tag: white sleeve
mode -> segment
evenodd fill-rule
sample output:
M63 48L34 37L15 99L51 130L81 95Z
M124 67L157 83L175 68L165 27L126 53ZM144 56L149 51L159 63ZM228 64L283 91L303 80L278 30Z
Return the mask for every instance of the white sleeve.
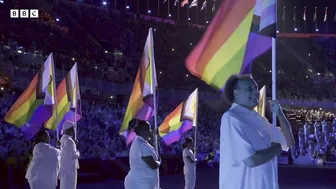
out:
M242 161L251 156L255 154L256 152L252 145L251 144L243 128L244 127L243 123L231 114L229 113L225 113L222 118L221 122L220 143L221 148L220 149L220 154L223 154L228 157L225 158L228 162L229 163L234 166L239 165Z
M140 157L151 156L153 156L154 160L156 160L155 154L153 152L150 148L149 146L144 143L140 143L138 146L139 153Z
M274 133L274 129L272 124L270 124L269 131L271 138L275 133L275 139L274 141L281 144L282 150L284 151L288 151L289 149L289 147L288 147L286 139L280 127L277 127Z

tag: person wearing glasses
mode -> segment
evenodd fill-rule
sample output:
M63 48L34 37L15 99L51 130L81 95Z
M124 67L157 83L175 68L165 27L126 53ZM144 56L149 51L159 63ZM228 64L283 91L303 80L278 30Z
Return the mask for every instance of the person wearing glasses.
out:
M288 150L288 147L293 147L295 144L292 132L291 126L286 118L278 101L271 101L270 103L272 112L276 114L282 128L274 129L267 119L254 110L254 107L258 105L259 101L259 94L258 85L250 75L232 75L226 82L224 89L224 98L232 107L226 112L225 112L221 119L220 138L220 182L219 180L220 189L279 189L278 181L277 162L275 157L281 154L282 150Z

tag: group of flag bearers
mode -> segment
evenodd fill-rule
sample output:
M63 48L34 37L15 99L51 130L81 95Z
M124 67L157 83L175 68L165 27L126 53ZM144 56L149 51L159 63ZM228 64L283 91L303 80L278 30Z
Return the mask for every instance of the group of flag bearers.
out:
M275 24L276 16L271 14L274 8L274 15L276 6L275 0L254 0L250 1L242 0L227 0L222 5L201 40L186 60L186 66L191 73L217 89L231 92L232 109L255 115L264 114L265 101L259 102L257 87L253 79L248 79L234 75L247 73L251 71L251 64L254 59L272 47L273 53L275 52L274 39L268 36L262 35L262 31L268 31L269 27ZM56 90L55 74L53 60L51 54L40 71L23 94L18 99L5 117L6 121L21 128L29 139L39 132L35 137L36 142L33 154L33 159L29 166L27 177L32 188L49 188L40 181L46 176L43 171L56 173L47 181L50 188L55 188L57 178L61 178L61 188L71 189L76 187L79 152L76 149L76 139L77 122L81 117L80 95L77 68L77 63ZM125 179L125 189L160 189L159 176L159 169L161 162L159 142L159 136L168 145L180 140L185 132L194 127L194 139L186 138L183 147L183 153L185 181L185 189L194 189L196 180L196 133L198 102L198 88L169 115L164 120L159 127L157 121L157 84L154 54L153 32L150 27L139 68L120 131L120 135L124 136L127 145L132 144L129 151L130 170ZM241 159L237 160L234 156L237 149L247 150L246 155L253 155L251 148L243 149L256 138L245 139L241 136L246 134L238 133L236 126L229 121L230 115L224 114L221 127L221 153L231 157L232 164L227 164L224 171L221 166L220 188L234 188L245 189L264 188L262 183L242 179L257 169L252 166L242 166ZM279 111L279 115L283 116L281 108L275 99L275 85L273 84L273 107L278 110L273 112L273 131L258 137L265 138L267 145L276 149L274 155L281 149L275 139L278 132L274 122ZM43 131L39 131L43 124L45 128L57 130L57 141L59 141L59 131L65 131L60 141L60 151L47 144L50 140L48 134ZM272 177L267 177L267 189L277 189L277 168L276 163L272 163ZM287 144L293 145L290 126L285 125L285 136ZM243 89L235 88L243 81L247 82L253 89ZM56 163L60 157L60 163L51 164L47 166L40 166L49 158L54 159ZM275 61L273 55L272 70L272 79L275 84ZM228 169L240 175L236 178L232 178L228 173ZM235 80L230 89L224 87L233 77ZM154 117L153 127L147 122ZM237 144L244 144L235 149L231 147ZM240 178L239 183L229 181ZM276 162L276 157L271 156L272 162ZM265 88L261 97L265 100ZM253 180L258 180L258 173L255 178L249 178ZM223 160L221 155L221 165L225 165ZM248 172L238 172L243 168ZM70 136L75 134L75 140ZM255 17L260 18L258 23ZM226 130L230 127L234 130ZM255 132L257 136L261 132ZM255 106L258 113L254 111ZM244 99L239 102L239 98Z
M76 146L78 142L76 130L77 122L81 117L81 110L80 95L77 68L77 62L56 89L55 72L54 67L53 54L50 54L40 70L36 75L28 87L12 106L5 117L5 121L20 128L28 139L34 138L34 146L32 154L32 159L29 165L26 173L26 177L32 189L54 189L60 179L60 189L72 189L76 188L77 182L77 170L79 167L78 159L80 155ZM50 137L46 129L57 130L57 148L50 145ZM60 132L62 136L59 140Z

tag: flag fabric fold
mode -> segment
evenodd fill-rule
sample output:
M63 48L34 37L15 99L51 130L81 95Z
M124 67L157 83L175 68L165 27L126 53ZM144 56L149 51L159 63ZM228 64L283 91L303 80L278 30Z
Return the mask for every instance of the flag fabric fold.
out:
M327 16L328 14L327 11L328 13L328 8L326 6L325 9L324 22L328 21L327 20Z
M183 0L181 3L181 7L183 7L189 3L189 0Z
M296 21L296 6L294 6L293 20Z
M174 5L174 6L178 6L177 5L179 2L179 0L175 0Z
M189 7L190 8L199 6L198 5L198 0L193 0Z
M214 13L216 9L216 0L214 0L212 10L213 14Z
M205 9L207 5L207 1L205 0L202 5L201 10Z
M218 10L210 25L197 46L193 50L186 60L186 67L192 74L198 77L210 85L217 89L222 90L227 79L233 74L251 72L251 62L256 58L272 47L272 39L276 34L276 11L275 0L265 0L263 4L261 0L252 0L247 2L243 0L226 0Z
M136 118L147 121L154 116L154 100L156 100L156 97L154 97L154 90L156 90L158 84L157 83L156 71L155 67L154 50L153 35L152 28L150 28L149 31L143 53L139 69L138 70L132 91L123 121L122 125L120 129L119 134L125 137L126 141L126 145L128 145L132 142L135 137L135 134L132 130L129 134L128 123L134 118Z
M260 90L259 101L258 105L253 109L261 115L265 117L266 105L266 86L263 86Z
M82 116L81 101L79 84L78 75L77 63L75 63L71 70L58 86L56 91L57 101L57 109L55 105L52 117L46 122L45 127L52 130L58 129L61 133L63 124L68 121L76 122L80 120ZM56 120L56 109L57 111L57 123Z
M178 107L171 113L167 116L159 127L159 133L164 142L168 145L180 140L184 132L190 130L194 125L196 128L197 122L198 89L196 89L187 99L187 100L178 105Z
M21 95L13 105L7 113L4 119L7 122L20 128L27 138L30 139L35 136L35 135L47 120L52 116L53 108L52 108L55 103L55 83L53 54L51 53L48 57L41 69L31 82L28 87Z

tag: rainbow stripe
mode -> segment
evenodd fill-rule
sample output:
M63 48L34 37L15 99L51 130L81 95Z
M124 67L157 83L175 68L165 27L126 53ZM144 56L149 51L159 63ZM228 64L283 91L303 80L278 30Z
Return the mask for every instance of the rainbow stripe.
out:
M159 134L165 143L168 145L180 140L184 132L188 131L193 127L191 126L196 126L197 122L197 115L198 93L198 89L196 89L188 98L188 99L179 105L172 113L168 115L160 126L159 129Z
M154 114L154 91L157 87L157 83L155 67L153 36L152 30L150 27L143 53L140 66L136 77L132 91L123 121L122 125L120 129L119 134L125 137L126 141L126 145L130 144L133 140L135 138L135 134L131 132L130 134L128 131L128 124L131 119L136 118L143 120L148 120L152 118Z
M39 130L43 126L44 122L50 118L53 110L52 107L55 103L54 81L53 72L54 67L53 60L53 56L51 53L48 58L37 75L33 79L26 90L22 94L12 106L5 116L4 120L9 123L18 127L21 129L28 139L32 138Z
M80 120L82 116L81 103L79 87L78 75L77 68L77 62L75 64L65 78L61 82L57 88L56 97L57 95L57 112L58 120L56 124L56 111L54 111L52 117L46 122L45 127L49 129L55 130L57 128L60 132L65 121L71 121L75 122ZM77 114L75 113L77 109Z
M208 84L218 89L223 89L225 82L231 75L239 73L245 73L249 71L253 59L268 50L271 46L271 37L259 34L260 24L257 31L251 31L256 10L256 0L244 1L246 0L226 0L221 6L198 45L193 50L186 60L186 67L192 74L200 78ZM258 24L267 22L258 21L260 22Z

